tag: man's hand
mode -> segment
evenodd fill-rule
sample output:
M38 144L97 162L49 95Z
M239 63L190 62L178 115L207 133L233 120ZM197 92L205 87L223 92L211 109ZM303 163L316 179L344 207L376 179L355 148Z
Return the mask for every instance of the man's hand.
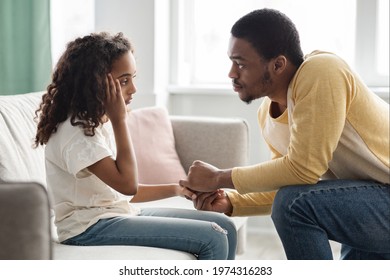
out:
M180 185L199 192L212 192L222 187L225 188L234 188L231 178L231 170L223 170L219 169L212 165L201 161L195 161L192 165L189 170L187 180L181 180Z
M198 193L195 200L194 198L193 200L194 206L197 210L210 211L218 212L227 214L231 214L233 209L232 205L228 197L224 191L220 189L214 192L204 193Z

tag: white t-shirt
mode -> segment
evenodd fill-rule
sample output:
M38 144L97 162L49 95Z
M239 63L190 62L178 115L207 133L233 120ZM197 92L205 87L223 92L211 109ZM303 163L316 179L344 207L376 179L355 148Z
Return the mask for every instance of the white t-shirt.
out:
M72 126L69 119L60 124L57 131L52 134L46 146L45 151L46 173L48 189L52 197L55 214L55 223L57 227L57 231L60 242L84 232L87 228L97 222L99 219L120 216L134 216L139 214L140 210L129 203L130 197L123 195L107 185L92 173L87 170L87 167L100 160L109 156L114 158L116 153L115 140L113 134L106 128L106 124L95 129L95 136L85 136L81 127L77 126Z

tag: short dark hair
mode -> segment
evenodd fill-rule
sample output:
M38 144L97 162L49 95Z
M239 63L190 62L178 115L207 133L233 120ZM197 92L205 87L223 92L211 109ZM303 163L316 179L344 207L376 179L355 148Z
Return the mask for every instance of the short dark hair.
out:
M265 8L257 10L251 12L239 19L233 26L231 30L231 35L237 38L244 39L251 43L259 55L263 58L267 60L277 57L279 55L285 55L295 66L299 66L303 61L303 53L300 44L299 35L294 23L284 14L282 12L272 9Z

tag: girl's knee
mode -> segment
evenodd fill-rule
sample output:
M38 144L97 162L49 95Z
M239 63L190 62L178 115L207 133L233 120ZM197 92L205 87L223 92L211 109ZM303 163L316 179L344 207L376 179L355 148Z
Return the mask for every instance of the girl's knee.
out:
M237 234L237 230L235 225L232 219L228 217L223 214L217 213L213 213L211 214L215 214L212 219L209 219L214 222L222 228L227 231L227 234L233 238L236 238Z
M220 260L225 260L228 258L229 250L228 240L227 235L227 231L216 223L210 223L211 227L210 232L204 237L207 237L207 243L204 244L205 246L201 251L199 255L199 259Z
M231 218L226 217L225 216L223 221L217 221L215 222L227 231L227 234L234 235L236 235L237 231L236 227L234 223Z

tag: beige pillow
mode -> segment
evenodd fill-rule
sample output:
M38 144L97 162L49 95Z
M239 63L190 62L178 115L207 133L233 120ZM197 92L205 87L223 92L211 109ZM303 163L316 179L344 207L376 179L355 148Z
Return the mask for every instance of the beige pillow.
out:
M149 107L133 110L129 115L129 128L134 147L137 160L139 177L139 183L146 184L154 184L177 183L181 179L185 178L186 174L176 151L172 126L166 109L158 107Z

